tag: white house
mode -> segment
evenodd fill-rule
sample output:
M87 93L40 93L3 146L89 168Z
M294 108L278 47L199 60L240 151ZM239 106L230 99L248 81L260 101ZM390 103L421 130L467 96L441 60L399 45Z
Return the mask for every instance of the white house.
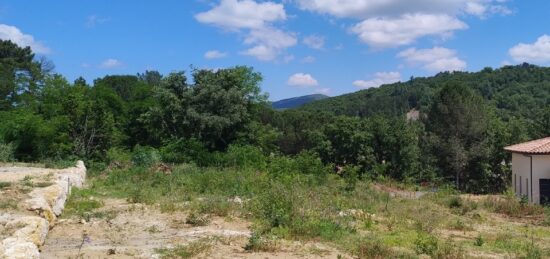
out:
M505 147L505 150L512 152L512 182L514 190L517 196L528 198L529 202L536 204L543 204L550 205L550 137L545 138Z

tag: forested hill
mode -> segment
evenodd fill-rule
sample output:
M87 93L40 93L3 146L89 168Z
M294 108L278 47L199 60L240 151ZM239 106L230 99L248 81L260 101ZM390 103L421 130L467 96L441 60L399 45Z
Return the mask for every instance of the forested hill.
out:
M309 95L297 97L286 99L280 100L272 103L272 107L275 109L286 109L297 108L311 102L324 99L329 98L328 96L321 94L311 94L313 95Z
M540 67L528 64L524 64L516 66L507 66L494 70L490 68L486 68L478 72L444 72L432 77L422 78L412 78L406 82L392 84L313 102L305 105L302 109L312 111L323 111L340 115L346 115L368 117L375 114L392 115L401 115L414 108L423 111L430 105L433 97L447 82L456 81L474 89L485 100L488 105L496 108L498 116L505 120L515 117L521 119L534 120L545 114L544 110L550 108L550 67Z

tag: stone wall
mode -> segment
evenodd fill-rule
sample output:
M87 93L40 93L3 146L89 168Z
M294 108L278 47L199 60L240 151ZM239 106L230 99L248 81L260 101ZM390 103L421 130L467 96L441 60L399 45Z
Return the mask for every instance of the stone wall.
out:
M23 201L23 205L26 210L35 212L37 216L30 216L23 213L6 213L0 215L0 224L5 231L9 231L10 235L6 238L0 241L0 258L40 258L39 248L43 245L49 229L54 226L57 218L62 212L66 201L72 187L82 187L86 177L86 167L82 161L78 161L75 167L57 170L45 170L43 174L53 174L53 184L47 187L37 188L33 189L29 194L27 199Z

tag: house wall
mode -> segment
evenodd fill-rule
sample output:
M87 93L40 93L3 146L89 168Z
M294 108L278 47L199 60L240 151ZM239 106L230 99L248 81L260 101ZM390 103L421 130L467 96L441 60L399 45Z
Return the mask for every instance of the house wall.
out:
M514 191L518 197L527 196L528 192L529 185L526 185L525 181L530 177L530 158L522 154L516 153L512 153L512 183L514 187Z
M533 199L535 203L539 203L540 202L539 189L539 179L550 179L550 155L537 155L533 156L533 181L533 191L534 191L533 195Z
M540 202L539 187L539 179L550 179L550 155L527 155L516 153L512 153L512 184L515 192L518 197L527 196L530 202L537 204ZM531 156L532 158L532 167L533 179L531 179Z

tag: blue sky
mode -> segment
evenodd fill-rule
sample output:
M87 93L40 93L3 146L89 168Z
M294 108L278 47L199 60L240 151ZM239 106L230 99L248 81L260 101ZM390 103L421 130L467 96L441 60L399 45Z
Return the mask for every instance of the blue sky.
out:
M405 81L411 76L429 76L441 71L453 70L476 71L488 66L493 67L524 62L545 65L550 65L550 1L546 0L270 0L165 0L161 1L127 0L62 1L0 0L0 39L10 39L20 45L29 46L55 63L56 71L71 80L83 75L88 81L109 74L134 74L148 70L157 70L164 74L178 70L190 70L191 65L198 68L220 68L238 65L252 66L264 76L262 87L273 100L313 93L324 93L333 96L396 81Z

